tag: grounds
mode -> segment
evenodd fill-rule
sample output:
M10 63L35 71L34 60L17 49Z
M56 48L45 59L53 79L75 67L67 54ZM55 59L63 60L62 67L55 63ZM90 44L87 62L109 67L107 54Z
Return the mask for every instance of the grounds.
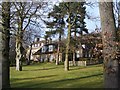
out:
M16 72L15 67L11 67L10 70L10 77L11 87L14 88L103 88L103 69L102 64L93 65L84 67L76 66L76 67L74 66L70 67L70 71L64 71L64 67L65 66L61 65L56 66L55 63L37 63L27 66L23 66L23 71L17 71Z

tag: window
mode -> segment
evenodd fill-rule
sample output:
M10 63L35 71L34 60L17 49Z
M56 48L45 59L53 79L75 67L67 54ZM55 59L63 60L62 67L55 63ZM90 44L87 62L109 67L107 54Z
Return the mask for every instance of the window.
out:
M35 47L35 43L34 45L31 46L34 47Z
M76 51L76 55L78 59L80 56L80 52L78 51Z
M53 45L49 45L49 52L52 52L53 50Z
M40 43L38 43L38 48L40 45Z
M47 50L47 46L43 46L42 48L42 52L46 52Z
M41 46L45 45L43 44L45 43L41 43Z

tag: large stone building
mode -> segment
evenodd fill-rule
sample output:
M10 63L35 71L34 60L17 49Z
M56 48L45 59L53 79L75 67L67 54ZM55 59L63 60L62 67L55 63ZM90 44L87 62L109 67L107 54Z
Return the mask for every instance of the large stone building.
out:
M32 44L32 46L28 48L27 52L27 56L28 58L30 54L30 59L36 61L41 61L39 62L48 61L55 61L58 57L59 59L59 61L64 61L65 59L65 40L60 42L63 42L61 43L60 43L60 47L62 47L62 51L61 49L58 56L58 42L56 41L52 41L46 42L45 40L41 40L41 42L38 37ZM75 55L76 60L80 60L78 59L82 57L87 58L93 58L97 56L102 55L102 41L100 32L93 32L95 33L86 34L81 37L78 37L78 40L81 44L77 46L77 48L75 49L76 57ZM73 53L71 53L69 57L69 60L73 60ZM31 51L31 56L30 53L30 49ZM72 49L71 47L70 49Z
M58 42L48 41L47 43L46 40L42 40L40 41L37 37L37 41L36 39L27 50L27 55L26 55L28 59L30 54L30 60L43 62L46 61L53 61L57 59L58 57L58 51L57 53L58 49ZM63 53L59 52L59 61L60 61L64 60L62 58L62 54Z

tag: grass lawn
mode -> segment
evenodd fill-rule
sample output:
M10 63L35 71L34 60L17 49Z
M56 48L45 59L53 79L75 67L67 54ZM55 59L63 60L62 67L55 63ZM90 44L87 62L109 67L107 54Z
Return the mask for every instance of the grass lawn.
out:
M11 67L10 70L11 87L14 88L103 88L103 71L102 66L101 64L97 65L93 65L84 67L75 66L77 67L70 67L70 71L64 71L64 67L63 65L59 65L57 66L53 63L38 63L31 65L27 66L23 66L23 71L17 71L16 72L15 67Z

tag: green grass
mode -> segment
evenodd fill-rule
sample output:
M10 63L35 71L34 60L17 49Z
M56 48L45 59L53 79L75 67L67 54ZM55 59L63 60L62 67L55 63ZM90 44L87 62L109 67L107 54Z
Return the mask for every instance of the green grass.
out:
M11 67L10 77L11 79L11 87L14 88L103 88L103 71L102 66L101 64L97 65L95 65L84 67L70 67L70 71L64 71L64 67L63 65L59 65L57 66L53 63L38 63L40 64L35 64L27 66L23 66L23 71L17 71L16 72L15 67Z

